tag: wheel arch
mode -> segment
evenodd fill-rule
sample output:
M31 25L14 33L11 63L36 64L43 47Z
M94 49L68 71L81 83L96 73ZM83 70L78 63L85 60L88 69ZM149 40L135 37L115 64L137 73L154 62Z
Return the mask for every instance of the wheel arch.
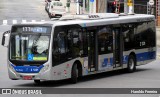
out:
M82 65L80 61L78 60L76 60L73 64L72 68L73 70L73 66L76 64L77 64L78 72L78 76L82 76Z
M128 60L130 56L134 56L136 64L137 66L137 58L135 52L131 52L129 55Z

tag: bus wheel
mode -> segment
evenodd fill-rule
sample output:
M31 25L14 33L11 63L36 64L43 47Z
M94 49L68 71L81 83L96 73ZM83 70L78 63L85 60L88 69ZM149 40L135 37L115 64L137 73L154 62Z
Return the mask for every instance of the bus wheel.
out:
M35 80L33 81L37 84L40 84L40 80Z
M71 77L71 81L73 84L77 83L78 73L78 71L77 64L74 64L72 70Z
M136 69L136 61L134 56L132 55L130 55L128 61L127 71L130 73L134 72Z

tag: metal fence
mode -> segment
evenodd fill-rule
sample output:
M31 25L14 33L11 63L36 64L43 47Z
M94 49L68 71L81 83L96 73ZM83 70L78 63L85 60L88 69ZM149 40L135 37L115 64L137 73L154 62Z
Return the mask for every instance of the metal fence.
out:
M150 10L151 11L150 7L147 5L139 4L135 4L134 7L134 12L138 14L149 14L151 12L147 12ZM153 6L154 12L153 10L153 15L157 16L156 15L156 6Z
M135 3L134 8L135 13L142 14L147 14L147 5L137 4L136 5Z

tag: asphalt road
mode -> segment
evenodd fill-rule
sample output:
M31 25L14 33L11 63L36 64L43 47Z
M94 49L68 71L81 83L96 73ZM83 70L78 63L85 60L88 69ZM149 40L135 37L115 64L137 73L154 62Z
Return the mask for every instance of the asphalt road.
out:
M133 73L125 73L121 71L111 72L90 76L85 77L81 78L77 84L70 84L68 80L58 81L57 82L53 81L45 81L40 85L35 85L33 81L12 80L11 81L8 77L7 64L7 50L4 46L3 48L0 44L0 88L36 88L34 87L41 88L47 87L52 88L160 88L160 75L159 77L160 71L160 59L158 55L157 60L149 64L137 67L137 71ZM0 41L1 43L2 32L3 32L10 29L13 20L18 20L16 21L20 22L25 19L25 20L29 21L34 20L49 20L48 16L45 11L44 8L44 0L0 0ZM122 95L104 95L106 94L98 95L82 95L84 94L76 95L68 95L58 94L56 95L41 95L40 97L42 96L47 97L64 97L62 96L69 97L98 97L96 96L103 97L160 97L160 95L159 94L155 95L126 95L128 94ZM8 25L1 25L3 24L3 20L8 20ZM0 97L8 97L8 95L0 95ZM22 97L22 95L10 95L18 97L16 96ZM158 53L160 53L160 49L158 49ZM23 95L23 97L27 96L28 95Z
M15 20L19 23L23 21L22 20L30 21L34 20L38 21L45 20L49 20L48 16L45 11L44 8L45 0L0 0L0 25L3 24L4 19L5 20L7 20L8 24L12 24L13 22L13 20Z

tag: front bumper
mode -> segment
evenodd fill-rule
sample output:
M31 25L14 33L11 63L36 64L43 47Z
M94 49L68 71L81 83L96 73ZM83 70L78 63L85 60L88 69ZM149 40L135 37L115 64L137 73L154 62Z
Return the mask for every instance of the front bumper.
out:
M9 78L13 80L27 80L22 77L26 76L30 76L33 78L29 80L51 80L50 71L52 70L49 68L46 70L45 71L43 67L38 73L21 73L14 70L14 68L10 67L8 69Z
M51 14L50 12L51 16L62 16L66 14L66 12L51 12Z

